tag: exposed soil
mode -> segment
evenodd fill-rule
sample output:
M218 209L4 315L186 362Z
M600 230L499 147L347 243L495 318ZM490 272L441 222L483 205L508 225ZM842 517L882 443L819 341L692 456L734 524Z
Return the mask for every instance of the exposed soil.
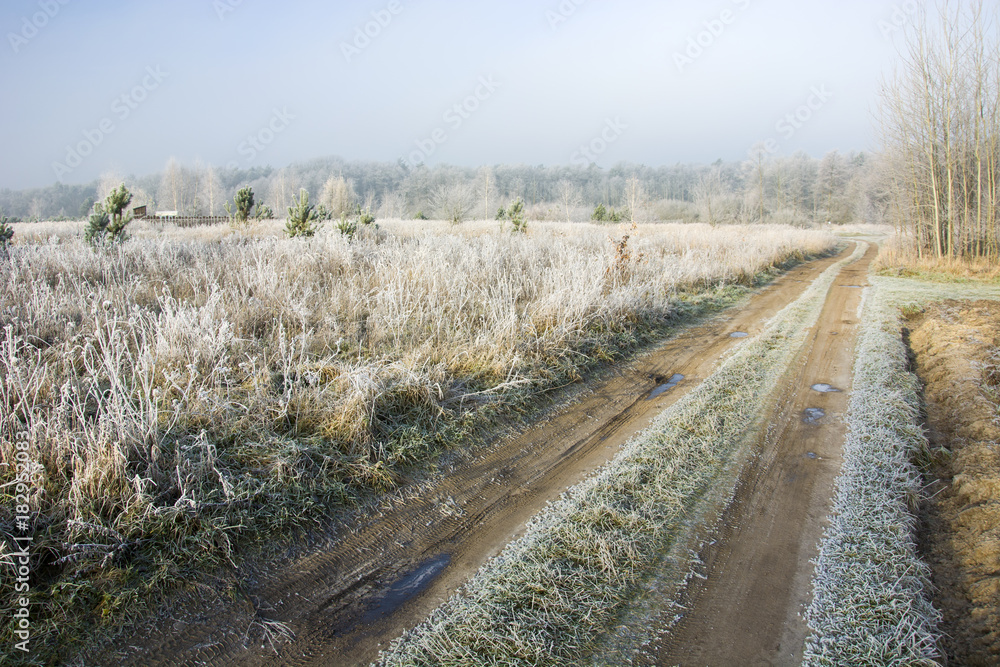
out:
M653 646L643 664L686 665L800 665L807 631L803 612L811 600L812 565L829 511L834 482L840 471L845 430L844 416L850 389L862 286L867 284L868 267L878 250L872 245L862 259L844 267L828 294L823 311L798 358L786 374L777 400L766 419L772 426L758 443L756 460L743 472L734 502L726 509L718 530L700 555L705 569L689 585L684 602L687 610L674 629Z
M566 407L525 432L502 441L452 466L439 480L399 494L399 499L314 553L272 566L265 575L242 582L251 605L211 596L176 617L125 642L121 650L106 657L106 665L367 665L387 643L421 620L521 531L527 519L613 456L627 439L649 424L652 418L709 375L724 352L743 342L731 333L757 334L769 317L796 298L835 258L825 258L794 268L752 298L748 304L685 331L591 386ZM827 488L839 465L840 419L847 393L818 393L808 388L819 381L847 390L852 359L837 350L851 348L859 289L835 286L816 332L776 416L779 427L771 439L780 446L761 456L755 478L747 480L730 532L735 548L714 557L734 577L727 604L738 597L744 618L731 614L716 623L712 636L719 639L719 624L732 623L734 629L720 638L738 647L745 636L755 638L754 653L739 652L740 657L796 648L800 622L787 638L782 632L788 617L794 619L809 588L808 562L826 512ZM846 269L837 284L863 285L870 254ZM805 424L806 408L821 408L827 415ZM259 638L265 626L276 636L274 645L261 646ZM280 636L284 628L295 634L289 641ZM773 502L781 509L763 512ZM713 664L749 664L743 660Z
M935 588L934 605L943 612L942 647L952 665L1000 665L1000 429L997 405L989 396L1000 382L989 355L1000 346L1000 304L990 301L969 303L950 301L930 307L909 322L909 336L918 375L925 386L928 434L933 447L944 448L929 476L931 498L923 507L922 555L932 568Z

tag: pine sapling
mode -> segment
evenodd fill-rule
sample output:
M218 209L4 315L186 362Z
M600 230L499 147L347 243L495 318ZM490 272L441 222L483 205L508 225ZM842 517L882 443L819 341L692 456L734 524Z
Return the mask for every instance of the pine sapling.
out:
M303 188L300 192L299 201L293 206L288 208L288 217L285 230L286 235L293 238L299 236L311 237L318 231L317 216L314 205L309 204L308 192Z

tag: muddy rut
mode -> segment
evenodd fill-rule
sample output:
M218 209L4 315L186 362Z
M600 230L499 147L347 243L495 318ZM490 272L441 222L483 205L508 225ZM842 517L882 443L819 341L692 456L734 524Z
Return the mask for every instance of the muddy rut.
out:
M744 305L679 334L590 387L564 409L515 437L508 438L449 468L440 479L392 507L363 520L324 549L279 565L262 578L244 583L249 603L211 598L160 626L128 641L107 664L146 665L368 665L390 641L423 619L521 531L525 522L551 500L611 459L625 441L649 424L653 417L710 374L721 356L803 292L810 282L838 258L828 258L803 264L780 277ZM793 617L810 582L806 570L839 461L840 414L845 410L851 358L838 350L853 348L854 314L872 252L863 260L843 269L801 363L801 373L784 400L771 437L777 446L763 457L733 507L733 526L725 535L728 546L713 554L709 585L694 593L698 604L669 645L658 648L664 660L688 664L750 664L742 660L731 662L702 644L706 622L713 641L744 642L743 634L756 638L753 653L739 651L740 656L792 655L800 649L803 630ZM273 645L248 640L265 628L274 637ZM846 391L819 393L808 387L822 382ZM733 626L720 639L719 624ZM770 602L763 613L762 597ZM771 624L765 632L762 616Z

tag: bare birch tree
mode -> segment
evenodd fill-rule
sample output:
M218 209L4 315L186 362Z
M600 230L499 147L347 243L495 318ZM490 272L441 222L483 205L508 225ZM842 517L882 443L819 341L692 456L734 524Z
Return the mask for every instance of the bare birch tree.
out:
M979 0L969 3L943 1L930 11L923 10L906 33L901 63L894 75L884 83L880 109L882 138L889 195L889 213L894 225L918 257L953 260L964 257L998 258L997 204L1000 121L997 114L1000 97L1000 38L997 6Z

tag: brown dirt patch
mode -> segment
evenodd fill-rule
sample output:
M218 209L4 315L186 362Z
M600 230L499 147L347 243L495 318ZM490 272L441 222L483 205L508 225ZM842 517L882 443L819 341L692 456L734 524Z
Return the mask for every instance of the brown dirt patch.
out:
M930 307L911 319L909 336L918 375L925 386L928 433L932 446L943 450L930 474L929 501L923 506L922 554L932 568L935 587L934 604L943 612L943 647L951 665L996 665L1000 659L1000 429L997 404L988 396L996 383L996 370L991 359L1000 343L1000 302L947 302Z

